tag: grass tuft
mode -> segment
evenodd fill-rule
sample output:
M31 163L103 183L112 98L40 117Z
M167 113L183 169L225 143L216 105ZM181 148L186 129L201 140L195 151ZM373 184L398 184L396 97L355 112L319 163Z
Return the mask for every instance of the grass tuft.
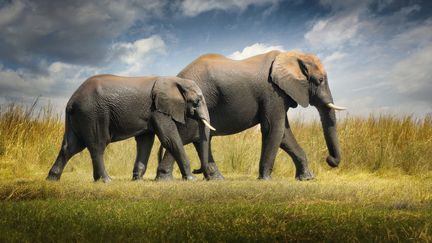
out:
M383 174L402 174L422 176L430 175L432 168L432 124L432 116L427 116L422 119L415 118L411 116L399 117L388 115L364 117L345 117L338 122L339 139L342 151L342 160L339 171L343 173L352 173L363 172ZM60 146L64 128L63 120L48 107L43 108L36 112L32 107L28 108L17 105L11 105L0 110L0 178L31 178L46 173L56 157ZM233 136L217 137L213 138L213 151L218 166L224 174L232 173L253 176L257 176L261 142L261 135L258 128L253 128ZM324 141L320 121L314 121L305 123L300 120L291 121L293 131L300 145L304 148L311 166L316 175L330 170L325 162L327 151ZM122 176L131 174L135 152L135 145L133 139L123 141L109 145L105 159L109 173L115 176ZM279 150L274 169L274 177L280 177L293 176L295 171L290 157L283 151ZM85 151L71 159L66 168L66 172L91 170L89 154ZM188 145L186 149L193 162L193 167L199 167L199 161L193 146ZM155 172L156 153L152 152L147 178L153 177ZM154 150L160 145L155 143Z

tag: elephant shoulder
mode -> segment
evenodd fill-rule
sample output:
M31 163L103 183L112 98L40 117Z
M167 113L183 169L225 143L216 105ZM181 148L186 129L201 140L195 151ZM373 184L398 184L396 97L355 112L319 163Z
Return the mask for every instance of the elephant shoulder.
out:
M196 59L192 64L193 65L197 67L203 67L207 68L214 65L218 66L222 65L227 62L232 61L233 60L229 59L222 55L218 54L205 54Z
M181 71L179 73L177 76L181 78L185 78L195 80L193 81L198 81L200 78L207 77L209 72L210 67L215 66L214 63L227 58L222 55L218 54L205 54L200 56L188 65Z
M204 61L212 60L225 59L226 57L220 54L208 53L210 54L205 54L200 56L200 57L197 58L197 60Z

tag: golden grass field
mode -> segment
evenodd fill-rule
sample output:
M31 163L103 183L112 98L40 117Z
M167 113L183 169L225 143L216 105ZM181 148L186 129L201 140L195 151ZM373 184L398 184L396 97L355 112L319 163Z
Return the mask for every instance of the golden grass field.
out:
M307 155L316 179L308 182L294 181L294 166L289 157L281 149L276 160L272 181L257 181L261 136L259 130L254 128L234 136L218 137L213 138L213 152L219 168L225 177L226 181L211 181L184 182L180 180L169 182L154 182L158 143L155 144L144 181L130 182L135 154L135 144L133 139L110 144L105 155L106 168L113 179L112 184L93 183L91 162L87 150L77 155L68 163L60 182L46 182L45 178L58 152L62 138L64 122L48 107L36 111L19 105L1 107L0 114L0 241L199 241L363 241L403 241L432 242L432 116L419 119L409 116L401 117L390 115L372 116L364 118L346 116L338 121L339 139L342 151L342 161L338 169L330 169L325 162L327 152L319 121L305 122L299 120L291 121L294 133ZM192 161L192 168L199 167L198 159L192 145L187 145L186 149ZM175 176L180 179L180 173L176 169Z

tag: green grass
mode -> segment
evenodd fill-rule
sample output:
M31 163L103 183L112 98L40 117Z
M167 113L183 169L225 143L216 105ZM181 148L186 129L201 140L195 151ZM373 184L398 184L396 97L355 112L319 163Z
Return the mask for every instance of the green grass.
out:
M365 118L345 117L339 121L339 134L343 159L338 169L329 169L324 160L327 154L319 122L304 123L299 120L292 122L294 133L305 150L317 179L309 182L294 181L294 168L289 157L280 150L277 158L272 181L256 181L260 146L260 130L254 129L232 136L215 138L213 148L218 165L225 177L225 181L208 182L204 181L188 182L178 180L171 182L153 182L156 166L156 154L153 150L145 181L135 182L130 181L135 153L135 145L133 139L110 145L105 155L107 169L114 181L108 184L92 182L91 162L87 151L80 153L69 162L60 182L46 182L44 179L57 154L62 137L63 127L62 121L47 108L37 113L22 106L0 108L0 242L35 241L43 242L74 241L86 242L103 241L191 241L195 242L248 241L328 241L394 242L399 241L432 242L432 139L432 118L415 119L411 117L382 116ZM196 154L191 146L186 146L195 168L199 166ZM177 169L174 176L180 177Z
M19 180L2 183L0 190L0 241L131 241L135 240L146 241L285 241L299 240L320 241L431 241L432 205L432 179L414 179L408 176L396 179L374 177L367 174L359 174L355 176L339 176L329 173L318 180L307 182L298 182L293 179L280 179L267 182L258 181L254 179L236 176L225 181L215 182L185 182L179 181L160 183L152 181L131 182L128 178L118 178L109 185L80 180L80 174L58 183L52 183L41 180Z

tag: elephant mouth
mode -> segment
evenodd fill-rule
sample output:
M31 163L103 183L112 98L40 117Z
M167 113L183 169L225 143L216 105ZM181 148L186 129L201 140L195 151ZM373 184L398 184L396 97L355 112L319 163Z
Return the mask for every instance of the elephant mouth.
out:
M216 131L216 129L212 126L211 125L208 121L202 118L201 120L205 126L206 126L211 130Z

